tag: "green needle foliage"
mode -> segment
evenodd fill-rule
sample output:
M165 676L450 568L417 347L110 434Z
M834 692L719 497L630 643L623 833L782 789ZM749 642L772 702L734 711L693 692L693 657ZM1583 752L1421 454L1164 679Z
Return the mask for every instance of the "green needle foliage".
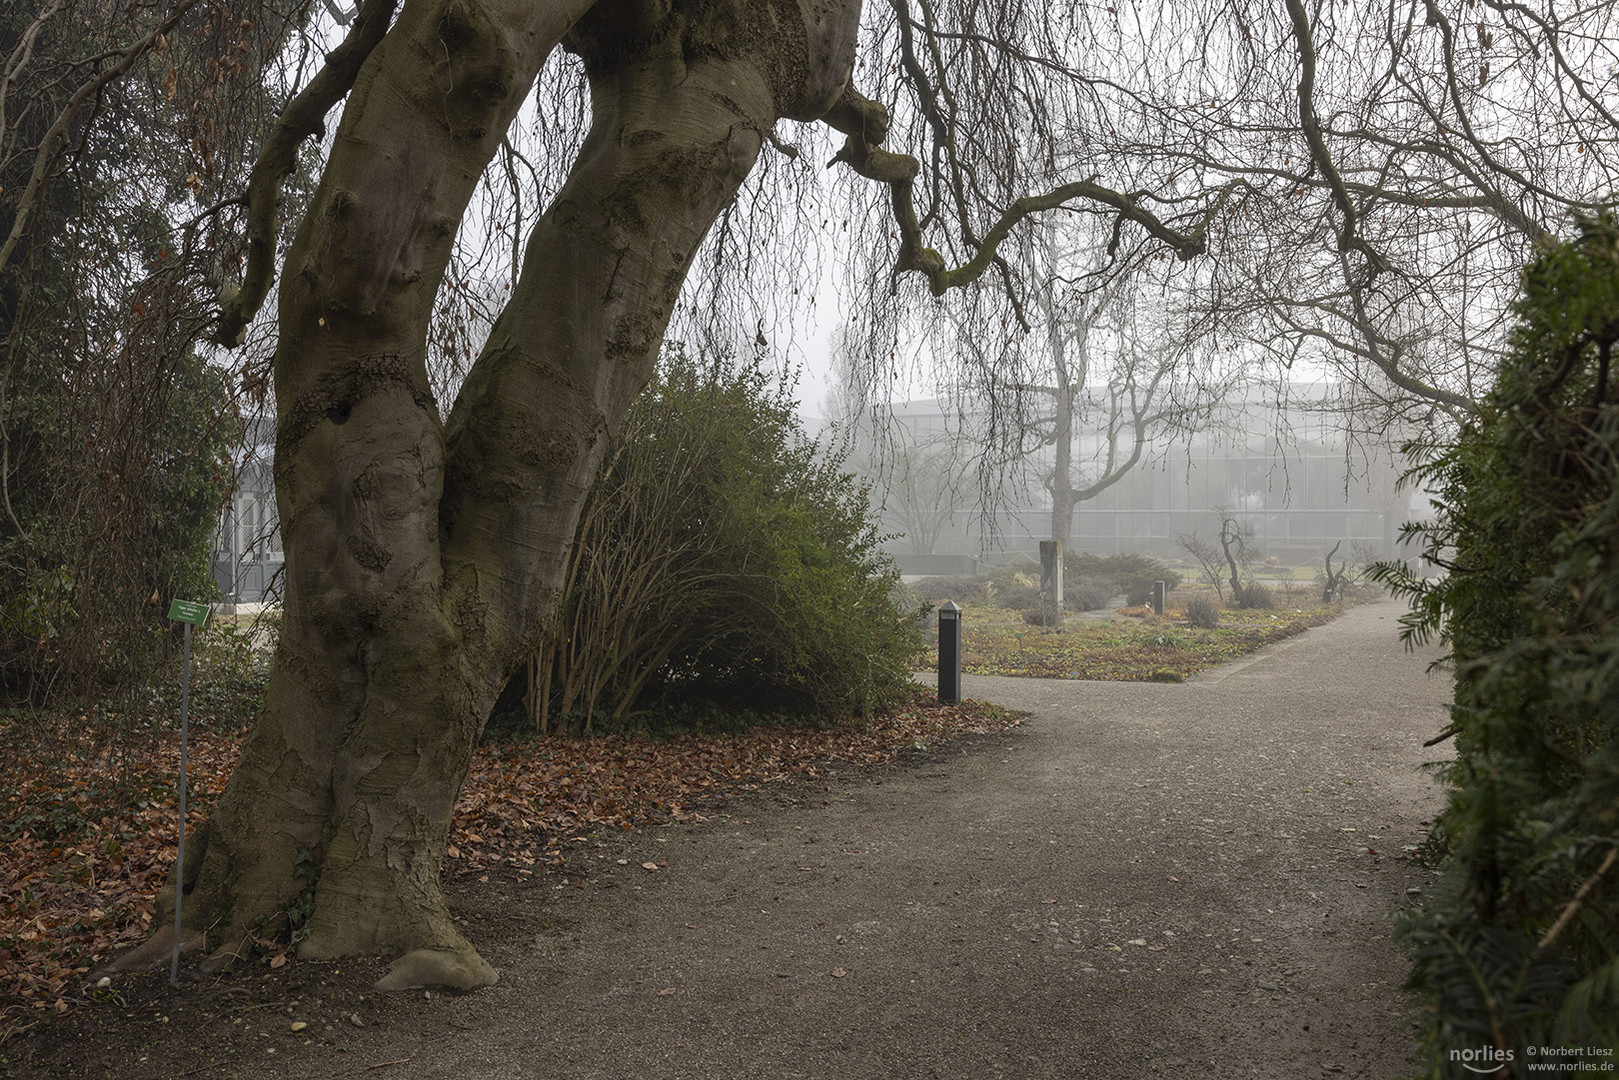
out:
M1149 556L1137 554L1121 554L1105 556L1082 552L1064 552L1065 573L1072 577L1110 580L1117 583L1129 605L1138 606L1149 601L1155 581L1163 580L1167 590L1173 591L1182 582L1182 575Z
M834 718L873 713L899 701L911 688L910 665L921 644L916 614L897 602L899 573L879 548L866 490L802 430L788 388L776 385L757 363L693 359L673 350L630 413L582 515L556 631L535 658L529 708L543 731L553 717L586 730L618 726L653 707L739 706L756 713L807 712Z
M1447 848L1445 889L1402 926L1415 962L1411 983L1427 1002L1432 1076L1470 1076L1450 1051L1493 1046L1510 1075L1528 1075L1529 1047L1619 1045L1619 777L1619 494L1619 393L1610 365L1619 328L1619 228L1612 213L1582 223L1579 238L1544 255L1525 270L1512 354L1480 412L1458 441L1422 470L1443 510L1435 525L1409 528L1451 572L1436 584L1417 581L1391 565L1379 568L1379 577L1415 600L1405 628L1408 641L1443 636L1457 671L1453 724L1458 758L1445 769L1451 798L1435 829Z

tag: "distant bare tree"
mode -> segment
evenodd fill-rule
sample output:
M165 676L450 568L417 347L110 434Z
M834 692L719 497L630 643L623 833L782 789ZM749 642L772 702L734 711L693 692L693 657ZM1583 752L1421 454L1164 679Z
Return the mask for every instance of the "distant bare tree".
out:
M1225 599L1221 573L1226 557L1225 549L1218 540L1202 537L1194 530L1189 533L1178 534L1177 545L1189 554L1199 566L1202 578L1205 582L1214 586L1221 601Z
M952 532L957 512L971 505L971 463L963 461L963 455L952 439L907 444L891 459L880 477L881 506L886 517L903 533L910 551L919 554L931 554L937 551L940 541Z
M1187 353L1171 344L1158 312L1149 310L1130 275L1116 276L1095 292L1084 291L1071 276L1077 264L1106 265L1098 244L1089 257L1072 245L1064 252L1054 224L1043 230L1048 276L1033 296L1032 311L1043 325L1045 352L1036 369L1049 380L1024 385L1026 413L1021 425L1026 450L1051 449L1051 468L1040 477L1052 500L1051 538L1069 544L1075 507L1119 482L1139 463L1152 441L1172 431L1197 427L1213 403L1211 394L1189 390ZM1075 459L1076 440L1091 444L1092 452Z
M1249 523L1241 521L1222 508L1217 508L1216 512L1220 517L1219 543L1230 575L1229 580L1233 597L1240 606L1243 602L1244 587L1241 577L1241 567L1254 562L1257 557L1251 546L1255 534L1253 526Z

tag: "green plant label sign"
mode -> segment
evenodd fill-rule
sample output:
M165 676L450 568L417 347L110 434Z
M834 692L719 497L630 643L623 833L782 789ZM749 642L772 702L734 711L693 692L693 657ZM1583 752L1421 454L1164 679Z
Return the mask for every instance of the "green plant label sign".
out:
M210 610L208 604L194 601L175 599L172 603L167 615L168 619L192 624L200 628L205 624Z

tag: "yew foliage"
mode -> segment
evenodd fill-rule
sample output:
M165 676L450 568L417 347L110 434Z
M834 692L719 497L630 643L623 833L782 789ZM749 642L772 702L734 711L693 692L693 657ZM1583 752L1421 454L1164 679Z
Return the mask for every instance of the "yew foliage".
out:
M1447 1047L1486 1045L1510 1056L1508 1070L1521 1070L1532 1046L1619 1044L1619 872L1619 525L1619 406L1610 358L1619 335L1619 224L1611 213L1582 222L1581 236L1534 261L1524 273L1512 359L1462 439L1425 470L1444 511L1435 526L1413 530L1450 573L1436 584L1417 581L1386 565L1378 572L1416 600L1406 633L1416 641L1442 634L1458 672L1452 722L1458 756L1444 771L1451 797L1435 833L1447 855L1446 889L1404 925L1416 962L1412 981L1429 1006L1434 1070L1445 1070Z

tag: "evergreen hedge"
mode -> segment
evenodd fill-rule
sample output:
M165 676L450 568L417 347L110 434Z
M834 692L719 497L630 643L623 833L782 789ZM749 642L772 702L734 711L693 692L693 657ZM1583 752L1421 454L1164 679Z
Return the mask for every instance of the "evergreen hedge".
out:
M1434 525L1408 528L1449 575L1427 584L1390 565L1375 575L1415 600L1406 622L1407 639L1419 642L1440 634L1456 670L1452 719L1458 757L1444 769L1450 801L1435 826L1434 846L1444 851L1444 887L1400 928L1415 963L1410 985L1420 992L1428 1015L1429 1076L1471 1076L1455 1052L1489 1046L1511 1076L1527 1076L1531 1048L1619 1046L1619 685L1619 408L1610 355L1619 331L1619 229L1612 214L1582 223L1579 238L1546 254L1526 268L1511 351L1494 388L1457 443L1419 472L1439 495L1441 513Z

